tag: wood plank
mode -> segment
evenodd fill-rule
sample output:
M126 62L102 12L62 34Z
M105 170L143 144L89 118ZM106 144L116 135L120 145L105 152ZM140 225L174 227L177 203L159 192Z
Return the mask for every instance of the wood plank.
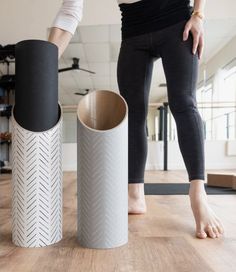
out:
M76 172L64 172L63 220L63 240L51 247L26 249L17 247L11 243L10 182L10 176L0 181L0 271L8 272L29 271L96 271L108 272L113 271L143 271L147 272L152 271L208 271L223 272L234 271L236 266L235 254L236 250L236 215L235 211L236 195L216 195L208 196L211 206L224 223L226 232L224 237L217 239L210 239L200 240L194 237L195 227L188 196L146 196L148 210L145 215L129 215L129 243L123 247L107 250L98 250L82 248L77 241L76 236ZM152 179L161 182L173 182L175 176L183 180L186 176L186 172L177 170L169 172L159 171L146 172L147 183L150 175Z

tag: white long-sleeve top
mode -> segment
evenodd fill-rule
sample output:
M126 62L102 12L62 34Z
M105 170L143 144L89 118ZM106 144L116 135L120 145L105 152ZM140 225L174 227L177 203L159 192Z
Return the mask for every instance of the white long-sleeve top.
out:
M56 16L53 21L52 26L53 27L57 27L67 31L73 34L71 35L75 35L74 34L79 22L81 21L83 14L83 1L85 0L63 0L62 4ZM143 0L117 0L118 4L120 4L124 3L129 4L141 1Z

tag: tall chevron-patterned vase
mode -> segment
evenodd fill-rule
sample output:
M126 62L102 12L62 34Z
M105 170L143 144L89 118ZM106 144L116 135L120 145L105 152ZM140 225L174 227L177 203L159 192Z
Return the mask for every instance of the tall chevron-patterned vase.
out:
M60 112L60 117L55 126L48 130L40 132L33 132L25 129L18 124L14 116L14 106L12 110L12 200L12 239L14 244L21 247L41 247L53 244L62 239L62 110L59 104Z
M112 91L97 90L83 97L78 104L77 115L77 150L78 154L77 183L78 196L77 207L78 211L77 228L78 240L80 245L89 248L112 248L124 245L128 242L128 107L124 98L120 95Z

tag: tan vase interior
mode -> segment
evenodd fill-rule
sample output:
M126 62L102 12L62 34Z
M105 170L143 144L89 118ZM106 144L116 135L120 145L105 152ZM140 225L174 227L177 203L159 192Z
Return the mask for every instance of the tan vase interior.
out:
M77 111L77 115L80 120L83 124L89 128L97 130L108 130L113 128L120 124L125 117L127 113L126 107L126 103L123 97L112 91L104 90L100 90L98 91L94 91L84 97L79 103Z

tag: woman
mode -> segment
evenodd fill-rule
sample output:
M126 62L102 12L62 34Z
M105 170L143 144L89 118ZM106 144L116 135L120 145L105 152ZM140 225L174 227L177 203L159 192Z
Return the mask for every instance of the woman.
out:
M153 66L153 62L161 57L167 83L169 107L176 121L179 145L186 167L190 184L189 197L196 225L196 237L201 238L209 237L214 238L220 237L224 231L222 224L210 207L208 203L204 185L205 172L204 165L204 149L203 124L197 108L196 99L196 87L198 72L198 62L202 55L204 42L203 35L203 15L205 0L195 0L192 8L188 0L117 0L122 14L122 39L117 68L117 76L120 93L126 99L129 109L129 213L141 214L146 212L146 206L144 192L144 174L147 151L146 122L149 93ZM59 49L59 58L67 46L79 22L82 18L82 12L83 0L64 0L62 5L53 23L48 40L56 44Z

